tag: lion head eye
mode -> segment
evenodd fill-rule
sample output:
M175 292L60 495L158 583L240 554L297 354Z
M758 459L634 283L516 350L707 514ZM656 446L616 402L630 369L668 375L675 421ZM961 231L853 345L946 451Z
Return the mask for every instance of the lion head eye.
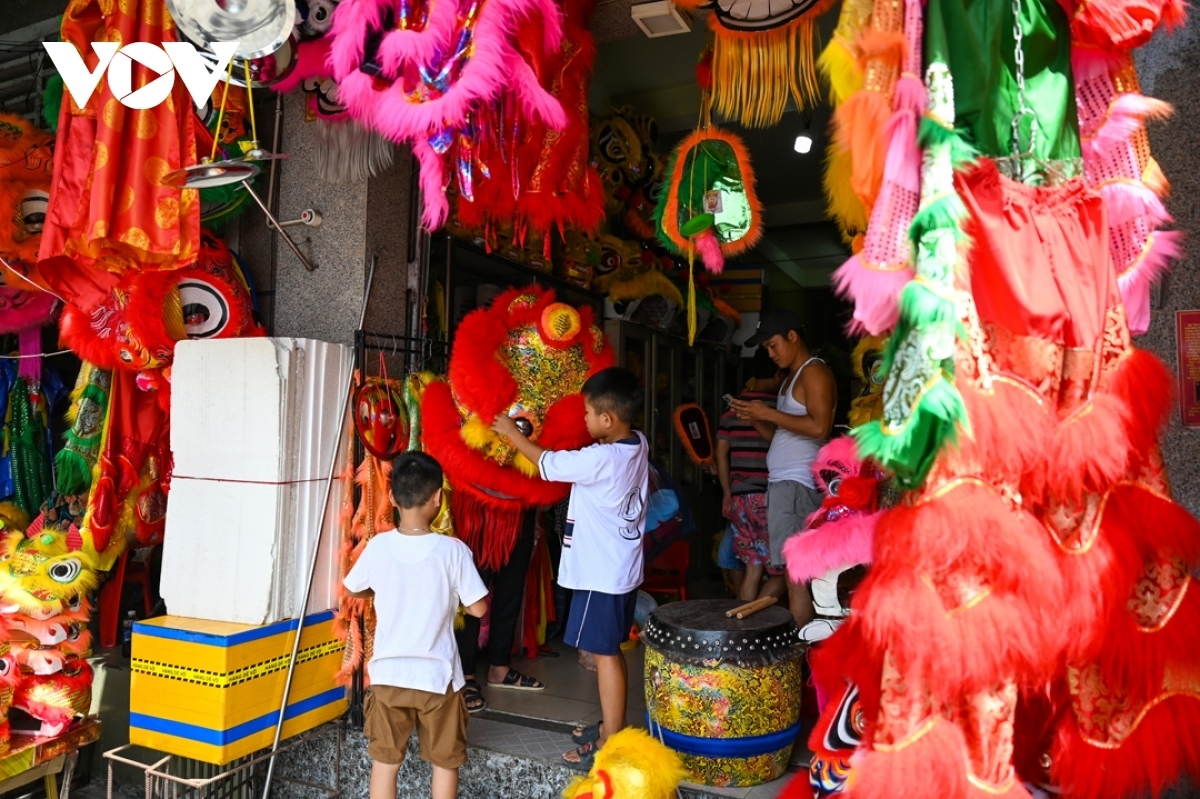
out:
M63 584L68 584L74 581L80 574L82 570L82 564L76 559L73 558L59 561L51 565L48 570L49 576L56 582Z

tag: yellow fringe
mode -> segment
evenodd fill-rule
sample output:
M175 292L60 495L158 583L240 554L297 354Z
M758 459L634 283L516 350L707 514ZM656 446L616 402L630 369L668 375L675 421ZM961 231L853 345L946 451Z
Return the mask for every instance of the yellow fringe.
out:
M825 49L818 60L818 66L829 88L830 103L836 108L848 98L861 89L863 84L863 73L857 56L847 41L836 36Z
M821 99L814 50L814 22L806 16L795 23L752 35L715 33L713 48L713 109L723 116L751 128L769 127L779 122L790 98L802 110L816 105Z
M866 230L868 219L865 208L851 187L851 178L853 167L850 154L834 145L830 145L826 152L826 168L823 178L823 186L829 212L831 216L838 225L844 239L848 245L858 233Z

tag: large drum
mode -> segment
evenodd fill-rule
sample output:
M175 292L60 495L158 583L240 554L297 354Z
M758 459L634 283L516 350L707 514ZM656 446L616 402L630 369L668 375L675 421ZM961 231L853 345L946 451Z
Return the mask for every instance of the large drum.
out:
M755 786L778 778L785 773L800 726L803 650L797 646L800 632L788 610L774 605L745 619L727 618L724 613L742 603L732 600L679 601L655 609L640 637L647 647L645 655L647 717L652 733L680 755L691 781L708 786Z

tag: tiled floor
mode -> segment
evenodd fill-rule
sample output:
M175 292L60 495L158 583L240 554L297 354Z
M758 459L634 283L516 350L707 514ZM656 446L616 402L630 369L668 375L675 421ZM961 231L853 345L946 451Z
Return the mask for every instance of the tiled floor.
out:
M561 654L558 658L539 658L535 661L517 660L512 665L523 673L536 677L548 686L545 691L535 692L483 688L489 711L472 717L468 730L468 744L524 757L555 760L572 747L568 734L576 723L594 723L602 718L595 676L578 665L576 650L556 642L553 647ZM782 779L762 786L726 789L689 786L714 795L736 799L774 799L795 772L806 768L810 754L804 745L808 729L802 731L789 774ZM642 682L644 648L640 647L625 654L631 679L626 719L633 725L644 726L645 706ZM478 677L481 683L486 679L486 670L481 670Z

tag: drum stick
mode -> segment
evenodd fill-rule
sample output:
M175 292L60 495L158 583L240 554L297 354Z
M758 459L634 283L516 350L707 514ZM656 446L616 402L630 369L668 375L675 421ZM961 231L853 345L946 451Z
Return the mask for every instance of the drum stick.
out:
M728 618L732 618L737 614L749 608L760 600L754 600L754 601L738 606L725 612L725 616Z
M777 598L772 596L763 598L752 603L744 609L740 610L736 615L736 619L744 619L776 603Z

